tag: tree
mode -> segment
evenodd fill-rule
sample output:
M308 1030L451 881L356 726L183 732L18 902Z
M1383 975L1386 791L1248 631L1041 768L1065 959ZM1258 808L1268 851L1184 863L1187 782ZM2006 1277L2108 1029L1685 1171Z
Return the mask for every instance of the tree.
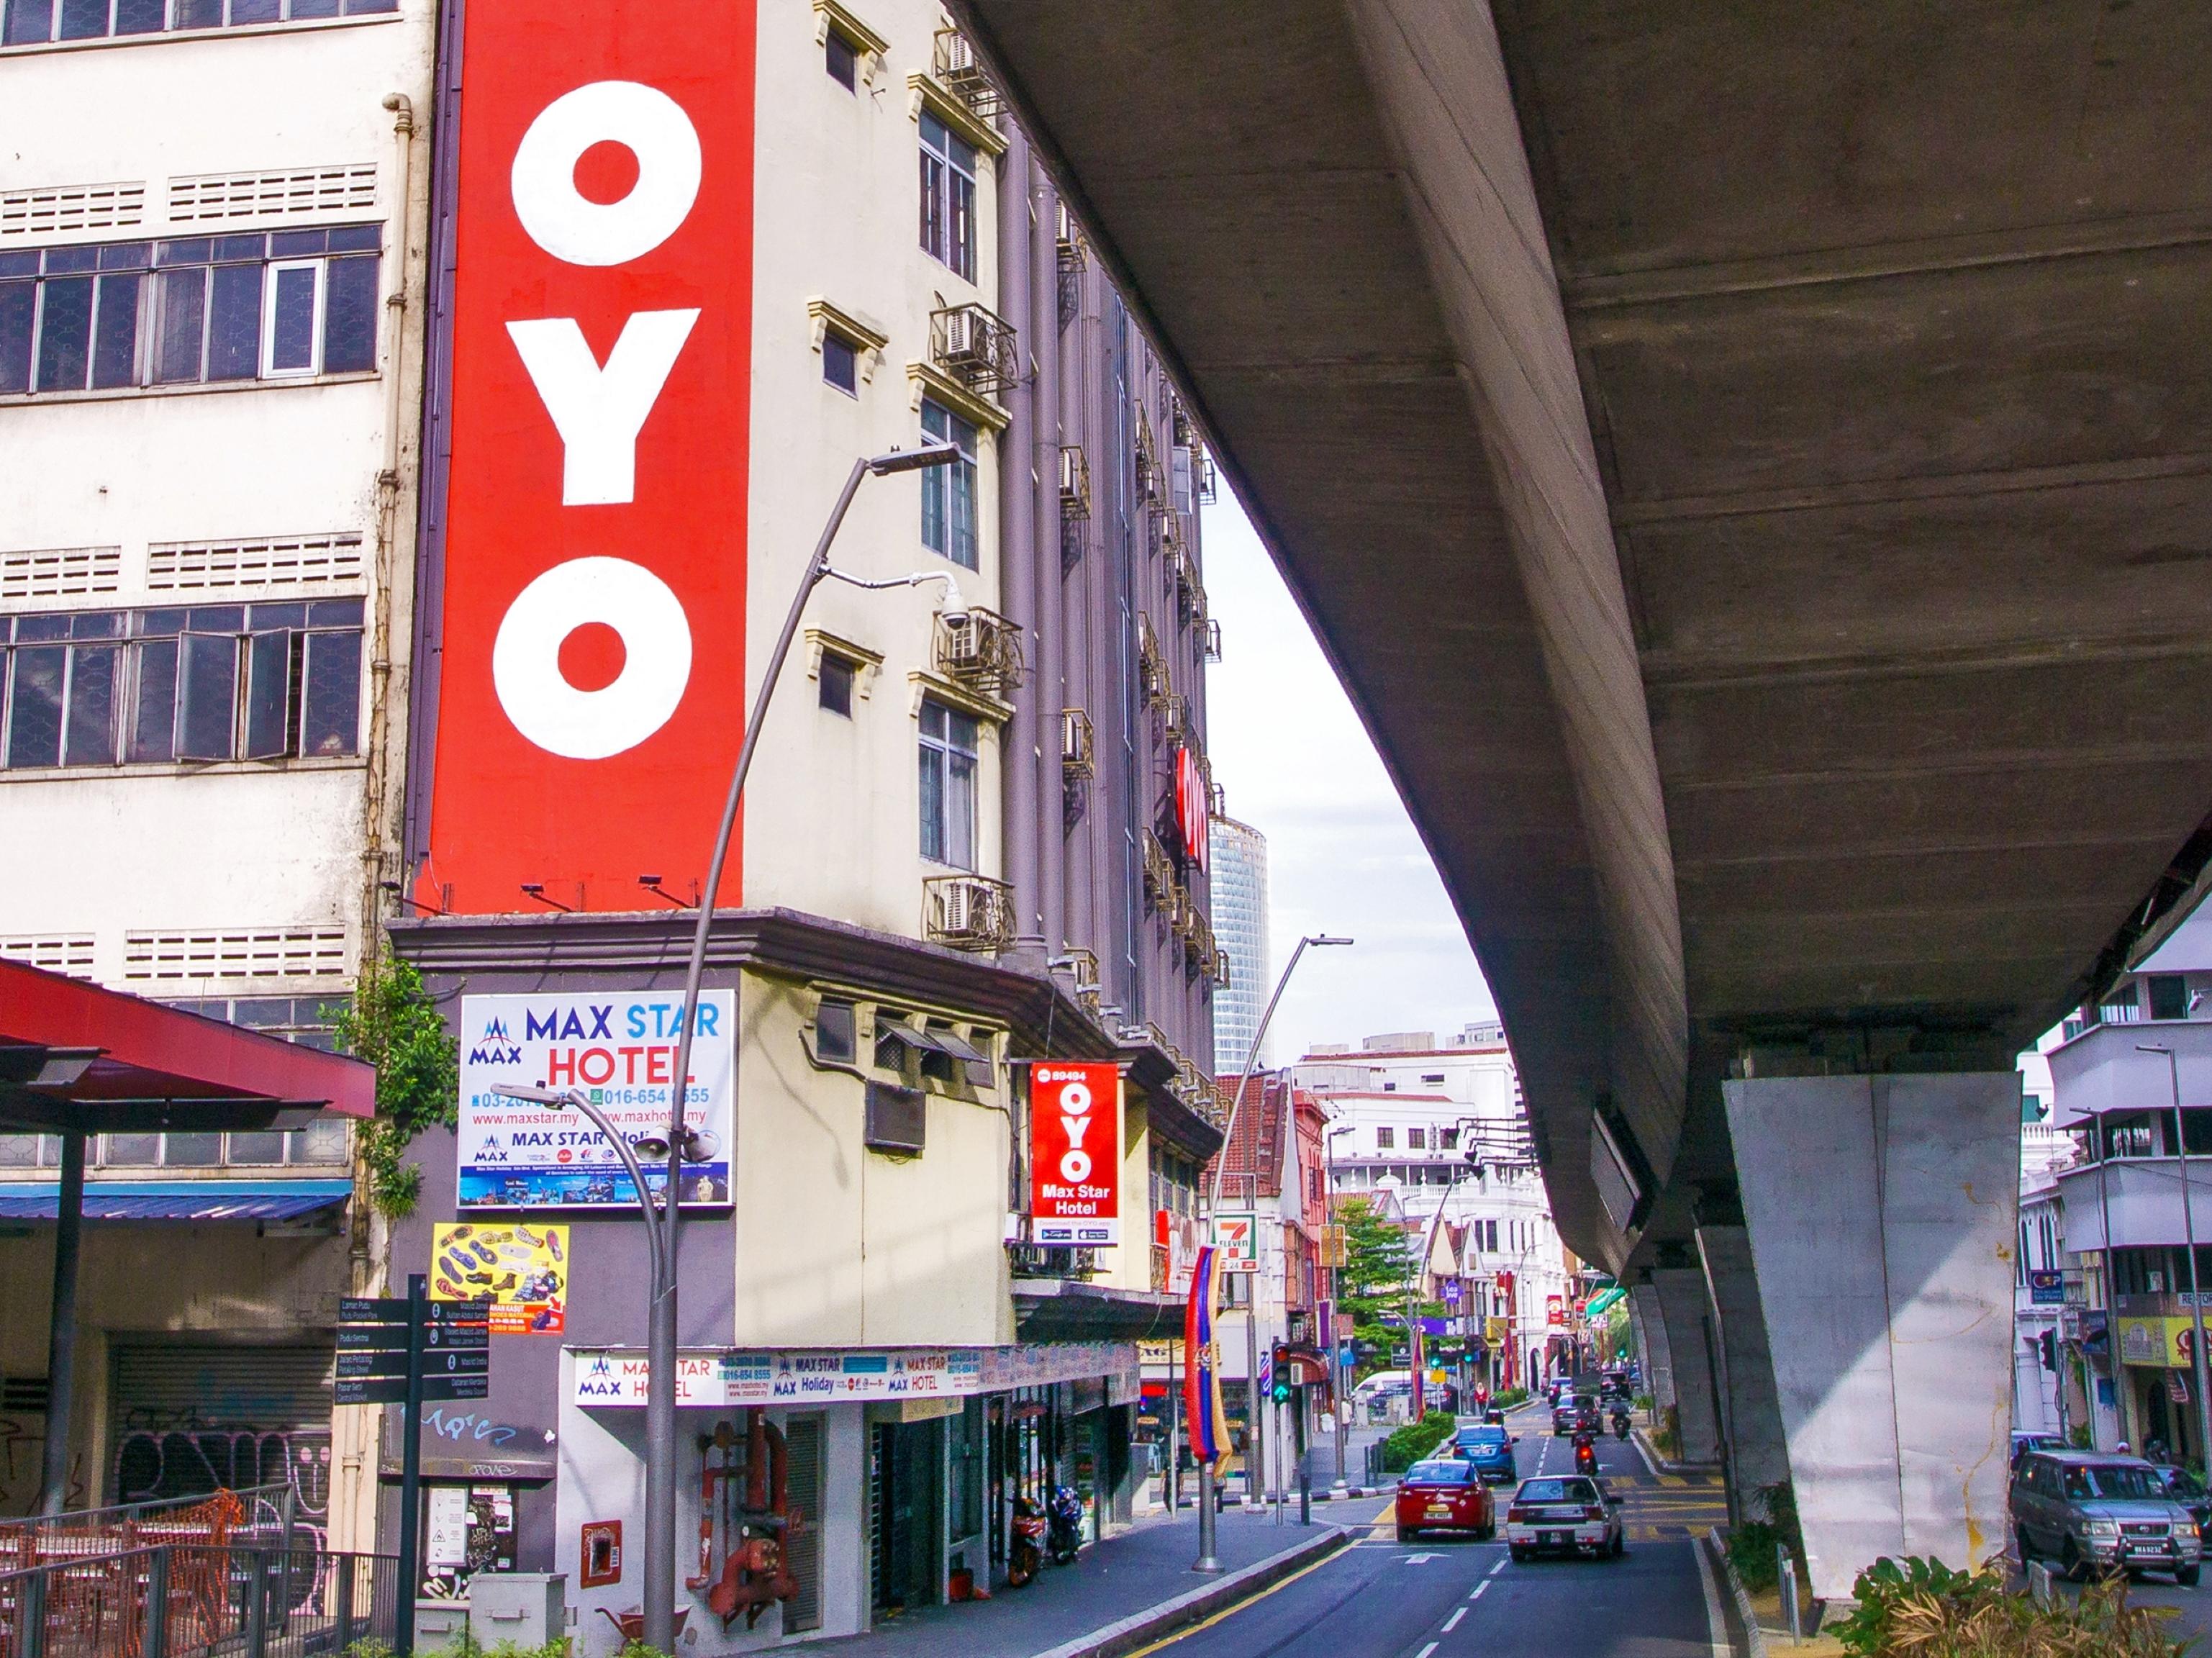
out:
M1441 1306L1414 1300L1413 1284L1415 1266L1413 1246L1403 1229L1377 1213L1368 1199L1352 1197L1341 1203L1338 1214L1345 1232L1346 1266L1340 1270L1339 1305L1351 1323L1353 1339L1376 1356L1358 1366L1360 1375L1387 1367L1393 1345L1406 1339L1406 1321L1410 1315L1435 1316Z
M356 1182L377 1212L394 1220L411 1214L420 1197L421 1169L403 1158L415 1137L431 1127L453 1127L458 1119L458 1046L414 967L403 961L374 957L364 961L353 999L334 1010L338 1048L377 1066L376 1116L356 1129Z

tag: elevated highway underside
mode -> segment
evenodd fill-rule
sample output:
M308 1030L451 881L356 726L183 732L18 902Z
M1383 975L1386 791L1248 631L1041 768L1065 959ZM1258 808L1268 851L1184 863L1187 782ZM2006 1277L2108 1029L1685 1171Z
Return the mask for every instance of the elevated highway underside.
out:
M1734 1218L1734 1173L1719 1085L1730 1069L2004 1069L2198 874L2212 783L2212 9L2142 1L1662 7L1613 0L956 0L1194 402L1196 413L1364 714L1441 869L1508 1023L1563 1231L1577 1251L1620 1269L1662 1259L1700 1221ZM1608 1121L1644 1199L1600 1189L1593 1113Z

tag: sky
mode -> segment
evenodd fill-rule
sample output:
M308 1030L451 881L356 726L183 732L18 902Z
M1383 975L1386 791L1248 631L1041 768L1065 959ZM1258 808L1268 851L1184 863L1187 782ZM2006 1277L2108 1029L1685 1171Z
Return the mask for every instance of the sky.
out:
M1267 1059L1280 1066L1321 1042L1350 1042L1387 1031L1431 1030L1444 1041L1468 1022L1494 1017L1494 1004L1436 872L1360 722L1248 519L1224 486L1218 504L1202 509L1201 543L1210 613L1222 624L1224 659L1208 668L1208 753L1230 816L1259 829L1269 843L1271 986L1303 932L1352 936L1354 948L1309 950L1269 1027Z

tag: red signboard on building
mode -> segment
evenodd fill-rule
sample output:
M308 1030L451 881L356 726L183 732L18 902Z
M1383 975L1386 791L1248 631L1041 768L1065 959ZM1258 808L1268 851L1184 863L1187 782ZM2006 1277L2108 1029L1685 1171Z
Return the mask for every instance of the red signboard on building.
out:
M1547 1321L1548 1327L1565 1327L1565 1321L1564 1297L1554 1295L1547 1297Z
M436 725L424 888L465 913L533 908L524 884L566 908L635 908L640 873L660 874L675 890L704 877L713 814L673 808L720 798L738 744L744 711L757 8L751 0L669 9L471 0L465 9L459 145L442 592L435 596ZM719 899L738 898L734 858Z
M1177 746L1175 756L1175 795L1179 832L1187 857L1201 873L1208 867L1211 806L1204 776L1194 752L1186 746Z
M1119 1066L1112 1062L1073 1063L1036 1061L1030 1067L1031 1240L1038 1245L1086 1248L1118 1243L1121 1133Z

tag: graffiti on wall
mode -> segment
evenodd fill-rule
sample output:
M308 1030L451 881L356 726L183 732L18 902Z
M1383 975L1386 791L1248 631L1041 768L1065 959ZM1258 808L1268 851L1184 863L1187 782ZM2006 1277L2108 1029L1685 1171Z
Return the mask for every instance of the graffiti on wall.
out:
M200 1496L222 1488L241 1491L271 1487L288 1488L293 1496L295 1521L319 1533L328 1515L331 1472L331 1436L327 1425L277 1428L202 1421L196 1410L130 1410L119 1424L113 1455L113 1500L124 1503Z

